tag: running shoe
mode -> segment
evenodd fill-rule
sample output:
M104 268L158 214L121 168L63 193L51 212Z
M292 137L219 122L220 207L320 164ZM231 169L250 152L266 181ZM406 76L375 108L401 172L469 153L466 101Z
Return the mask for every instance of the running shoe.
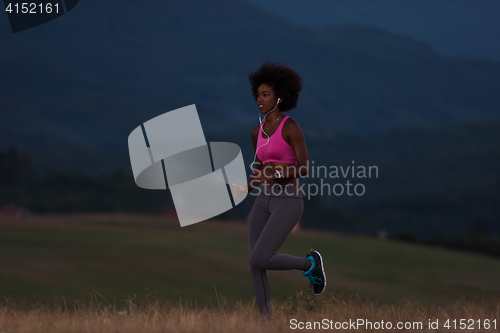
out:
M326 277L324 271L322 258L321 254L317 251L311 250L311 252L305 257L312 262L311 268L307 271L301 274L307 277L310 282L313 286L314 292L317 295L321 294L324 290L326 286Z

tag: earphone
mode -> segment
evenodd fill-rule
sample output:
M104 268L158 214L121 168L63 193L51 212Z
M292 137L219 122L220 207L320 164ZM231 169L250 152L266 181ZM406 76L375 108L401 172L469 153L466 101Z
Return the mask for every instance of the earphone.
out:
M268 144L270 140L270 136L263 130L263 122L268 114L273 111L277 106L281 100L279 97L276 104L271 110L267 112L262 120L261 121L260 114L259 115L259 119L261 131L267 136L267 142L257 147L255 152L254 159L251 165L251 169L254 173L256 169L254 167L257 153L258 149ZM260 135L260 134L261 133L257 134Z

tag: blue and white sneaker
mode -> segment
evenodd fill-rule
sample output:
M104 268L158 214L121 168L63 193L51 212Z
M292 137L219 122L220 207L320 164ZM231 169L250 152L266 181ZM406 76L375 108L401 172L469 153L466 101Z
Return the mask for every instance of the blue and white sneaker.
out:
M311 250L310 254L305 257L312 262L311 268L307 271L301 274L307 277L313 286L314 292L317 295L321 294L324 290L326 286L326 277L324 272L323 263L321 255L318 251Z

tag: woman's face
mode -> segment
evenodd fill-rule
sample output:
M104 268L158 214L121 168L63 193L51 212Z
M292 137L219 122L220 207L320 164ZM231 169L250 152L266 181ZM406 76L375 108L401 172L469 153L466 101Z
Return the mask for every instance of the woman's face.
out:
M256 99L259 109L259 113L263 114L269 111L275 107L278 99L273 88L267 84L263 83L259 87L257 91L257 99ZM275 108L279 110L279 105Z

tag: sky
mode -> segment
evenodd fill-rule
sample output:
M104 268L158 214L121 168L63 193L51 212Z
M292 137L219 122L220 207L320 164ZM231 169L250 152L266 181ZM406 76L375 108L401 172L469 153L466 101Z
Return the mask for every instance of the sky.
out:
M500 61L500 1L492 0L341 0L246 0L296 24L317 28L335 25L362 25L380 28L390 32L407 36L429 43L438 51L448 55L486 58Z
M334 25L361 25L379 28L393 33L411 37L429 43L438 51L447 55L485 58L500 61L500 1L494 0L341 0L244 0L288 20L293 23L313 28L322 28ZM7 15L0 15L0 34L12 33L8 24Z

